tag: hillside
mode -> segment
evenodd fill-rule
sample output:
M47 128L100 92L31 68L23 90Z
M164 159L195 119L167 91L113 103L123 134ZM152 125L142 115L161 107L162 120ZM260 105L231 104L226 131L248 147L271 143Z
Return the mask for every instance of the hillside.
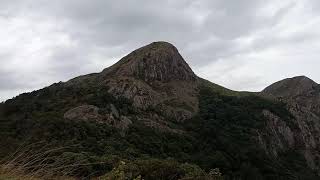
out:
M295 149L299 151L304 157L308 164L308 166L315 170L319 173L320 167L319 161L320 155L320 93L320 85L315 82L307 77L303 76L296 76L298 77L289 78L275 83L264 89L262 93L264 95L271 97L276 100L285 103L287 108L290 113L294 118L293 122L297 128L295 129L291 129L286 126L281 125L277 127L278 131L282 131L280 134L287 139L286 143L290 144L290 147ZM279 142L275 149L283 149L283 144ZM278 121L276 125L282 120L273 117L274 121ZM272 127L273 129L276 127Z
M246 179L319 179L320 121L319 115L320 91L319 85L303 76L282 81L270 86L260 93L236 92L202 79L195 74L174 46L166 42L154 42L130 53L115 64L99 73L80 76L65 82L61 82L30 93L22 94L1 104L0 109L1 136L0 155L5 158L4 167L9 165L13 169L23 166L23 173L34 172L40 178L48 177L48 171L51 177L63 176L87 178L118 179ZM18 152L11 156L14 151Z

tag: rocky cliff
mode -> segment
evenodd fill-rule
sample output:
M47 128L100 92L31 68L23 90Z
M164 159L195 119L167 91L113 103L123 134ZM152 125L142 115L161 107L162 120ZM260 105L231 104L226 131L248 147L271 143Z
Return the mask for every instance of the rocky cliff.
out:
M261 94L268 96L284 103L289 111L294 116L290 118L291 126L284 120L274 115L270 112L265 111L264 114L267 118L267 128L270 134L269 139L272 139L272 145L266 150L271 152L276 156L278 152L284 149L296 149L302 153L307 161L309 166L320 173L320 85L316 83L312 80L304 76L299 76L297 77L289 78L275 83L263 90ZM266 144L262 141L263 144Z
M166 42L154 42L132 52L123 58L111 67L107 68L100 73L83 76L73 79L66 83L67 86L78 86L84 83L99 84L105 88L112 95L119 98L125 98L132 101L135 110L141 112L141 116L134 117L142 120L151 127L174 132L181 132L168 127L171 121L182 122L191 117L198 112L198 102L197 95L199 79L194 73L175 47L171 44ZM89 116L94 116L99 119L102 116L97 116L93 114ZM108 121L114 121L112 119Z

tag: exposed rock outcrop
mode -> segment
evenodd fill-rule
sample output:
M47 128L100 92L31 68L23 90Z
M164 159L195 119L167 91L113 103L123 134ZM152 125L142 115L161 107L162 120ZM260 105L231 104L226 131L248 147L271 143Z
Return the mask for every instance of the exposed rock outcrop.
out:
M192 117L192 115L198 111L197 88L197 77L179 53L177 49L171 44L166 42L155 42L136 50L123 58L117 63L109 68L105 69L100 75L103 82L109 87L110 87L109 92L116 96L122 96L133 101L134 106L140 109L157 109L162 115L177 121L183 121Z
M271 113L264 113L270 122L279 121L283 123L268 126L273 135L271 136L277 145L277 147L270 147L268 151L279 151L282 147L299 149L303 154L309 166L320 173L320 107L320 85L319 85L310 79L304 76L297 76L299 77L290 78L277 82L263 90L262 95L274 98L285 103L289 112L293 115L292 122L294 126L294 129L283 122L285 121L273 116ZM289 132L293 132L294 138L292 138L292 133ZM280 134L284 139L279 138ZM275 131L271 131L274 129L278 129ZM279 131L279 128L284 130Z
M73 108L69 110L64 114L64 118L69 120L84 121L93 121L101 123L106 123L118 129L119 129L120 134L125 135L125 133L129 126L132 122L128 117L120 115L118 111L114 105L110 103L109 107L109 111L103 111L102 113L98 107L91 105L83 105Z
M312 95L319 86L319 85L312 80L305 76L296 76L298 77L289 78L279 81L269 86L263 90L263 93L271 95L277 97L290 98L294 98L297 96L308 96Z
M64 114L64 118L66 119L73 120L85 120L85 121L89 120L100 121L102 120L102 116L99 113L99 108L95 106L91 105L82 105L69 110Z
M87 83L99 84L105 87L109 93L116 97L123 97L133 102L134 108L138 111L152 111L151 115L147 116L145 115L137 116L137 119L143 120L146 124L159 129L170 129L164 122L174 121L178 122L182 122L190 118L198 112L198 78L187 64L178 51L172 44L165 42L155 42L133 51L111 67L107 68L100 73L83 76L70 80L66 85L76 86L80 84ZM159 118L154 118L156 113Z
M136 79L140 79L146 82L153 83L156 81L166 82L175 81L195 81L197 77L196 76L175 47L171 44L166 42L153 42L153 43L138 49L129 54L123 58L117 63L111 67L104 70L102 74L106 76L116 76L135 77Z
M277 157L279 152L287 150L291 148L294 148L295 142L295 135L294 130L291 129L287 122L282 119L268 110L263 110L263 114L266 119L267 119L266 124L265 131L263 132L258 132L259 136L258 141L259 139L259 142L265 150L265 151L273 156Z

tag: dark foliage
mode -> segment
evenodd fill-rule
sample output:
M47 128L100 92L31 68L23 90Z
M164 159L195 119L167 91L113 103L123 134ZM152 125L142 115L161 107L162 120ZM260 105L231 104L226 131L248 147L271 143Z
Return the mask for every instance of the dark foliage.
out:
M101 175L110 171L122 160L126 160L134 168L131 172L141 176L145 179L156 179L162 174L164 179L175 179L183 177L187 174L180 165L184 163L196 164L203 169L198 170L208 172L212 169L219 168L226 179L317 179L307 166L300 153L294 152L285 152L277 159L270 158L257 144L255 131L264 128L265 120L261 113L263 109L267 109L290 123L291 116L282 104L277 103L255 96L238 97L221 95L206 88L201 89L199 98L200 104L200 112L196 117L182 124L174 124L188 132L180 135L161 132L147 127L136 119L129 129L125 137L120 136L117 131L108 125L89 121L72 121L63 119L63 114L71 108L84 104L95 105L103 110L109 104L114 104L121 114L134 116L137 112L133 109L130 101L124 98L115 98L107 92L107 87L101 85L71 86L65 86L62 82L38 91L21 95L0 105L1 140L0 147L1 156L6 156L22 144L43 143L47 149L54 147L67 147L55 155L59 160L63 159L67 165L80 160L86 163L71 174L72 175L84 177ZM173 158L173 161L167 161L168 158ZM306 178L306 172L310 177Z

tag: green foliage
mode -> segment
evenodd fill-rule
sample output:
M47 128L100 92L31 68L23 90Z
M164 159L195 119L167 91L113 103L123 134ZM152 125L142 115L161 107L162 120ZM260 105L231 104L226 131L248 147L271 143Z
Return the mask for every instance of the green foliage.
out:
M106 124L88 121L73 121L64 119L63 114L68 110L83 104L91 104L99 107L101 111L108 111L109 104L114 104L122 115L129 115L134 117L137 113L132 106L132 102L124 98L116 98L110 95L106 86L87 84L83 86L67 86L61 82L39 91L21 95L0 105L1 140L0 145L0 154L5 157L22 143L29 144L40 142L46 144L45 150L54 147L66 147L55 154L54 158L48 163L54 165L57 161L65 163L62 167L67 168L77 163L77 168L70 175L82 177L101 176L106 179L223 179L287 179L301 178L302 172L308 172L309 179L316 179L313 172L308 169L305 162L300 153L293 152L280 154L279 159L274 159L266 154L257 144L255 139L257 130L263 130L266 120L261 112L266 109L287 121L290 126L294 128L294 123L290 124L291 114L285 109L283 104L264 99L253 94L242 93L237 94L222 88L218 91L212 87L204 86L200 89L199 98L199 105L200 111L198 115L182 124L170 122L174 126L187 131L181 134L168 133L150 128L138 120L134 119L125 136L121 136L117 130ZM37 146L33 148L38 150L42 148ZM149 109L150 113L155 110Z
M182 170L182 171L184 174L184 178L186 179L190 178L188 179L199 177L197 178L201 177L208 176L204 170L203 170L197 165L186 163L184 163L179 166Z
M208 174L201 169L201 168L196 165L184 163L184 164L178 162L173 160L168 159L164 160L156 159L136 159L138 160L125 162L126 161L121 161L118 166L111 171L107 174L99 178L105 180L114 180L137 179L151 180L160 179L175 179L188 180L186 179L192 180L196 179L207 180L222 180L222 176L221 176L220 172Z
M256 137L256 130L264 130L266 120L262 114L262 110L268 110L285 120L294 128L294 125L290 123L292 116L285 108L283 104L252 95L248 96L228 96L218 93L214 93L211 88L204 87L200 89L200 114L187 124L186 127L190 132L195 132L195 137L202 141L198 144L199 150L195 157L197 157L193 162L206 169L215 167L219 167L227 179L280 179L297 176L297 169L289 166L285 166L289 161L281 157L278 159L274 159L266 154L266 152L257 144ZM299 168L308 171L307 165L304 160L296 163L300 164ZM312 177L316 179L315 173L309 171ZM293 156L288 159L295 159ZM296 153L297 156L302 154Z

